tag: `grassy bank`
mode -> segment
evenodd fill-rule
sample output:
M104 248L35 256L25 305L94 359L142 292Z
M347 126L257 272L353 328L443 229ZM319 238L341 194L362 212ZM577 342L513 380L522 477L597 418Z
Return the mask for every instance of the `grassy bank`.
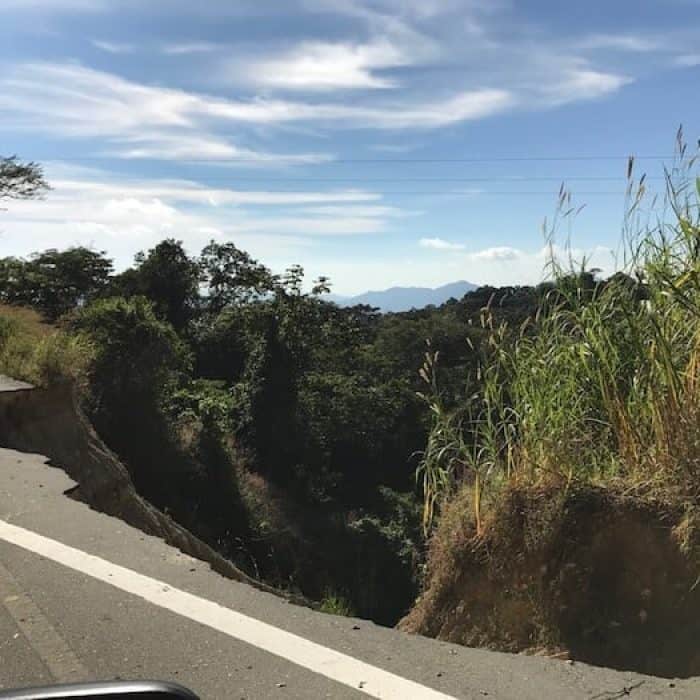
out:
M0 373L41 386L67 380L74 380L79 377L89 357L89 347L78 339L45 322L40 314L32 309L16 306L0 305Z
M554 282L542 295L537 313L517 330L493 323L489 307L481 318L489 339L479 348L480 362L469 398L455 407L444 403L435 374L440 358L429 353L423 371L434 424L419 473L425 496L424 523L429 532L437 515L443 513L433 534L425 594L406 624L414 630L517 651L562 639L562 623L547 612L563 589L555 583L559 570L568 563L588 571L579 591L572 587L557 604L594 617L604 608L609 619L633 597L612 572L606 585L594 573L606 565L621 574L634 567L634 548L620 548L615 558L593 556L599 536L585 517L614 521L616 517L664 532L663 546L684 556L688 569L668 568L676 588L658 585L649 595L672 596L654 609L685 611L678 619L687 634L688 599L695 600L700 572L700 273L700 185L692 176L696 162L679 146L679 162L667 174L667 195L654 201L646 192L644 178L635 181L630 162L628 207L620 272L604 282L597 280L584 261L550 262ZM489 624L474 617L475 593L457 584L465 570L494 587L502 599L478 604ZM525 595L533 579L523 573L536 561L540 594ZM570 196L562 190L559 210L564 220L574 214ZM503 598L523 604L520 615L503 616ZM569 647L586 648L584 629L565 638ZM579 507L594 493L602 505L581 516ZM615 625L598 638L598 647L623 634ZM543 620L523 635L514 629L534 616ZM561 540L574 512L579 512L576 528ZM652 603L638 608L645 624ZM650 555L646 566L658 565L663 558ZM637 593L642 594L644 576L639 572ZM509 569L509 576L499 578L498 572ZM450 613L461 621L447 623ZM582 562L572 552L578 548Z

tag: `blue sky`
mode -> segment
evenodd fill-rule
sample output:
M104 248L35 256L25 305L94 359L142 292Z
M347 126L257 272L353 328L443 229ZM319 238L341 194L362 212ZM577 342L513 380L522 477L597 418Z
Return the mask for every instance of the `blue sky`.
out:
M0 215L0 255L25 255L36 249L81 244L107 250L120 268L164 237L178 237L195 253L210 239L233 241L278 271L293 263L303 263L310 276L330 275L339 294L397 285L436 285L460 279L493 284L534 282L541 278L544 262L542 220L553 212L562 180L586 206L573 226L573 247L608 271L620 236L627 155L636 153L651 185L661 185L662 157L672 156L676 129L681 122L691 144L700 137L700 0L616 0L564 3L547 0L254 0L1 0L0 5L0 152L43 161L54 188L46 201L14 204Z

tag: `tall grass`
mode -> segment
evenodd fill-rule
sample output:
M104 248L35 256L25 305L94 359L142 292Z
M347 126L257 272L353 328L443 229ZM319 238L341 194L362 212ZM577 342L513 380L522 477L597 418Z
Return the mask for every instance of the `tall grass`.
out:
M0 373L20 380L24 380L40 386L47 386L64 381L73 381L79 378L88 361L90 350L85 341L42 322L38 314L28 309L0 305Z
M536 316L518 330L495 325L489 308L484 309L482 320L488 339L479 349L480 362L471 397L456 409L446 410L436 380L437 357L429 351L422 371L434 425L419 470L425 499L424 524L429 528L438 505L466 478L472 485L477 533L482 529L482 501L495 496L504 484L515 482L559 484L565 490L573 481L605 484L615 480L659 497L700 504L700 181L692 177L696 163L679 140L679 161L666 174L666 197L649 202L644 176L636 181L630 160L627 210L619 272L608 280L596 282L585 261L561 260L552 255L549 266L553 283L541 300ZM573 215L569 194L562 190L559 198L564 220Z

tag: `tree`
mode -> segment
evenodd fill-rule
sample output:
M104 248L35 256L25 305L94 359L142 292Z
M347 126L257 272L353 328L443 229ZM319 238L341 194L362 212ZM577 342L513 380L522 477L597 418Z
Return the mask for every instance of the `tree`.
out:
M81 306L99 294L106 287L112 268L112 261L106 257L104 252L99 252L83 247L75 247L62 251L52 249L33 254L29 260L9 257L0 260L0 300L6 303L31 306L39 310L50 320L54 320L77 307Z
M111 284L111 291L126 297L143 296L150 300L158 316L168 321L178 331L182 330L191 318L199 302L200 268L196 260L188 256L181 241L167 238L146 253L140 252L136 257L136 266L117 276Z
M172 486L167 480L175 469L173 456L165 451L164 445L170 444L167 425L163 418L162 406L182 378L188 374L190 365L189 355L171 325L157 317L150 301L140 296L129 299L113 297L98 300L82 310L71 319L72 328L89 342L93 352L89 375L90 392L87 403L94 424L102 438L126 461L139 488L152 496L160 488L164 493Z
M128 299L113 297L98 300L77 314L71 321L72 328L87 338L95 350L91 371L96 400L100 408L113 415L120 414L124 418L136 414L147 405L157 403L170 379L179 372L187 371L189 360L185 347L169 324L157 318L150 301L142 297Z
M42 167L35 162L21 163L15 155L10 157L0 157L0 200L11 199L31 199L39 197L49 189L49 185L45 179Z
M200 265L204 281L208 288L208 306L211 312L217 313L228 306L247 302L263 297L274 289L276 280L269 269L254 259L246 252L239 249L232 243L220 244L213 241L203 249L200 258Z

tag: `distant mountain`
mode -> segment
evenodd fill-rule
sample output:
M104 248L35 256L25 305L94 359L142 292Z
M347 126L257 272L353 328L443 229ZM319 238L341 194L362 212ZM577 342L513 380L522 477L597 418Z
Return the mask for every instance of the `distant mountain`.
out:
M440 305L452 298L460 299L466 294L477 289L477 285L464 281L459 281L436 288L412 287L394 287L381 291L369 291L361 295L350 297L335 295L329 295L328 299L341 306L348 306L364 304L379 308L382 312L399 312L423 308L429 305Z

